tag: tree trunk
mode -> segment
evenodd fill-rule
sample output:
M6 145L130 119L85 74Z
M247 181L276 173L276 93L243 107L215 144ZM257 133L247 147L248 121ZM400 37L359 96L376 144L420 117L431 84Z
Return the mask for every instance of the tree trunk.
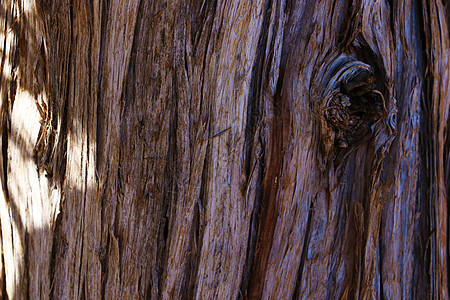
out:
M332 0L324 1L302 0L169 0L103 0L2 0L0 4L0 172L1 176L0 211L1 233L0 292L2 298L59 299L260 299L449 299L448 191L450 177L449 96L450 4L445 0Z

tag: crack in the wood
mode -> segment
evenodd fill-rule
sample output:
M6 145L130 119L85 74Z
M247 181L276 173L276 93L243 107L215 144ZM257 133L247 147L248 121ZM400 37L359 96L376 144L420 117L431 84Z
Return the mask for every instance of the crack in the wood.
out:
M254 203L261 206L261 213L259 217L257 238L253 263L251 266L250 277L248 288L249 298L259 298L262 296L267 267L267 262L272 246L274 232L276 224L276 219L278 215L278 209L277 196L280 186L279 180L281 176L282 167L284 158L283 153L283 137L282 133L284 128L283 124L289 123L289 117L282 102L281 95L282 75L278 82L277 91L274 96L273 109L274 116L272 120L272 131L270 134L270 144L267 149L272 153L268 154L271 159L267 166L262 186L262 192L259 203ZM283 68L281 72L284 72L284 65ZM277 109L278 105L280 109Z
M0 87L4 80L6 80L3 75L4 74L3 71L5 62L6 54L7 40L6 35L2 38L4 39L3 48L4 49L2 52L0 63ZM4 28L7 28L8 26L8 15L5 10L5 12L0 11L0 13L4 13L5 19L4 24Z
M102 146L101 142L103 139L104 122L106 118L104 110L102 109L103 99L103 82L104 80L102 71L104 70L107 62L105 56L107 44L107 33L108 23L110 8L110 1L104 0L101 4L101 9L100 16L101 20L100 37L98 53L97 78L97 108L96 112L97 124L96 132L97 142L96 167L97 173L105 163L101 158L105 149L102 149L103 144ZM108 176L108 171L105 171L106 174L100 174L101 177ZM107 182L106 180L103 182Z
M104 224L110 221L106 219L105 215L107 210L110 210L111 217L115 214L112 210L113 203L111 206L107 205L108 201L105 197L105 183L109 182L109 173L108 169L105 170L105 174L98 174L100 171L100 163L103 149L100 145L103 124L102 113L104 113L102 109L102 97L103 91L102 87L103 79L103 70L106 63L104 55L107 42L106 38L107 32L107 27L110 8L110 1L104 0L106 1L101 1L99 17L100 19L100 33L98 51L97 76L96 105L96 116L97 122L96 129L96 142L97 150L95 159L96 163L95 170L99 189L97 195L101 204L101 217L100 224L107 227L108 230L105 237L106 241L102 240L99 242L104 245L101 248L105 254L109 252L112 246L110 234L114 228L112 228L113 224ZM101 299L105 299L106 295L106 284L108 280L108 271L109 255L104 255L104 257L100 259L101 271L101 286L100 291ZM100 183L100 178L103 179Z
M310 203L307 220L305 232L305 237L303 241L302 251L301 254L300 263L297 272L296 278L297 278L292 299L300 299L301 288L302 282L302 275L305 262L309 244L310 243L311 235L311 227L312 219L314 212L314 207L315 203L317 200L317 194L314 198Z
M83 263L84 243L84 239L82 234L80 234L81 243L80 248L79 262L78 271L78 289L77 294L79 298L80 299L84 299L81 297L83 292L82 291L83 284L82 283L82 275L84 275L83 268ZM84 276L83 278L83 283L84 281ZM81 293L80 291L81 289Z
M270 19L272 14L279 12L279 2L276 3L277 11L272 12L273 0L268 0L264 9L264 14L259 35L259 39L257 47L256 56L251 75L250 89L247 102L247 110L244 147L245 154L244 155L245 160L244 169L247 182L244 189L244 197L247 202L248 190L252 181L253 173L258 165L262 164L256 154L252 153L255 149L255 143L260 143L259 135L257 131L262 119L261 99L269 77L270 67L270 63L273 59L273 54L276 34L272 34L272 39L268 41L268 31L273 24L273 33L277 32L278 22L271 24ZM248 297L251 280L255 251L260 220L260 206L262 194L258 192L254 200L253 207L250 217L248 232L248 238L245 263L241 280L238 297L243 299ZM261 186L262 177L260 173L263 168L258 168L256 186Z
M187 270L186 279L186 288L185 295L192 298L197 294L198 284L198 272L200 264L202 244L205 230L205 209L206 205L205 200L207 192L206 189L209 176L208 170L211 153L209 142L205 149L206 153L204 158L203 167L200 183L200 191L199 198L196 204L193 218L193 222L191 226L192 233L189 240L189 247L193 253L189 254L192 258L190 262L194 266L192 271Z

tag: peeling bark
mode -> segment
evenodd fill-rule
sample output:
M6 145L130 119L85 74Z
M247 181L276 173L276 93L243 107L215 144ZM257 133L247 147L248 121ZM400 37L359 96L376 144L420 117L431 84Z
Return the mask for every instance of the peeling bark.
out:
M367 0L300 1L282 0L202 1L86 0L82 1L4 0L0 4L0 64L1 164L0 223L1 229L0 298L186 299L267 299L360 299L447 299L449 283L448 192L450 174L449 99L450 4L442 0L371 1Z

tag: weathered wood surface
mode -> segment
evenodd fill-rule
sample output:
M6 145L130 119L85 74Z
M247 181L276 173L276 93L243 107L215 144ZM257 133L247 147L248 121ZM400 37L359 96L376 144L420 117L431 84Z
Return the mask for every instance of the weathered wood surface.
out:
M0 52L1 174L0 213L1 231L0 292L2 298L29 299L141 299L236 299L322 299L327 298L448 299L449 286L448 191L450 172L449 103L449 2L442 0L328 0L157 1L131 0L91 1L2 0L0 4Z

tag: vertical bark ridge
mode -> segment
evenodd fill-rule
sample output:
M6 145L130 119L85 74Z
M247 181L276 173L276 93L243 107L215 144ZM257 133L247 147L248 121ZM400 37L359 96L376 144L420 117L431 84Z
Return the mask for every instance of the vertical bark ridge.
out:
M418 22L417 5L412 1L404 1L392 7L394 19L395 39L401 45L396 48L397 63L395 67L394 76L402 78L396 83L394 92L397 100L399 109L398 116L398 137L394 142L390 153L386 159L384 166L385 173L387 178L393 178L395 189L391 189L385 200L386 204L383 210L382 225L380 240L382 263L380 272L383 282L382 298L413 298L414 284L414 263L415 241L417 237L415 233L418 227L417 206L420 199L417 194L419 183L417 174L421 172L419 147L420 123L422 112L420 106L423 88L421 43L420 39L421 33L417 28L412 26ZM405 64L400 62L408 59L412 60L413 64Z
M212 31L217 30L218 37L207 70L213 76L209 76L206 85L213 92L208 100L211 108L210 121L210 133L215 134L231 127L225 134L208 141L211 155L208 159L208 169L213 177L207 180L205 189L206 199L205 212L206 222L198 276L198 282L197 297L207 297L233 298L237 296L246 252L244 247L246 243L250 214L246 207L245 199L242 194L241 188L245 183L241 175L244 168L244 162L243 151L245 135L246 115L252 63L255 61L258 38L257 33L261 30L265 1L250 2L244 1L240 3L219 2L217 10L218 14ZM214 84L214 77L228 69L231 70L223 79ZM230 274L237 274L234 279ZM216 276L209 276L212 272Z
M269 107L273 109L273 104L280 74L283 71L273 69L279 64L279 59L283 37L282 33L284 22L284 1L267 1L265 9L257 48L258 52L253 66L251 87L248 99L244 147L246 151L244 157L245 161L246 183L242 190L244 194L247 210L252 208L249 231L246 259L239 297L246 299L252 291L256 276L250 276L252 269L262 262L254 258L256 251L261 251L261 247L267 246L260 243L257 248L258 233L257 228L266 222L264 216L259 217L261 208L263 193L257 190L262 188L263 149L268 149L267 141L269 137L262 129L267 121L264 117L266 113L265 108ZM270 120L270 116L266 114L266 118Z
M430 160L431 195L430 199L431 205L431 224L436 230L431 240L431 250L433 254L432 259L431 266L434 270L432 280L432 292L433 297L444 298L448 297L448 257L446 256L448 244L447 229L447 197L445 189L444 164L444 153L445 133L449 109L448 80L448 36L447 27L445 23L444 8L441 1L433 1L428 3L421 4L428 9L423 11L429 15L424 15L424 23L429 26L429 35L425 35L429 52L427 52L429 64L429 76L431 92L429 101L430 109L428 117L430 121L431 126L429 134L432 139L429 152Z

